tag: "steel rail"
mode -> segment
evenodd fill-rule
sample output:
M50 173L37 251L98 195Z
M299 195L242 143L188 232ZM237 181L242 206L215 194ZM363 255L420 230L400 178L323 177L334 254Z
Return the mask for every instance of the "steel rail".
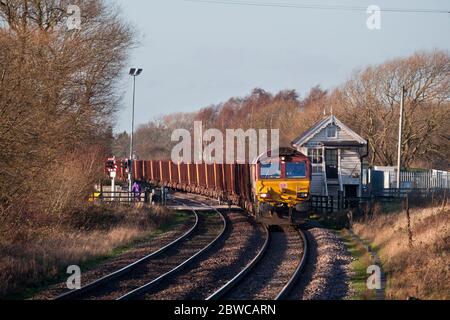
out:
M213 211L216 211L222 219L224 225L219 235L204 248L176 267L162 275L150 282L118 298L117 300L132 300L142 296L150 291L154 288L158 286L162 281L166 280L189 265L191 263L197 258L203 254L216 244L224 235L228 227L227 222L223 214L213 208ZM186 199L193 202L201 203L200 202ZM173 197L179 199L181 198L175 197Z
M152 259L157 257L164 253L169 249L173 247L181 242L187 238L198 228L199 224L199 216L195 210L189 210L194 213L195 217L195 222L194 226L181 236L175 240L163 247L156 251L118 270L99 279L94 281L83 287L77 290L65 293L55 298L54 300L74 300L111 281L117 278L130 272L137 267L147 262Z
M306 266L308 258L309 252L309 246L307 238L305 234L302 230L299 229L297 230L301 237L303 242L303 256L294 273L285 287L283 288L275 299L275 301L278 301L286 299L291 291L295 285L300 276L303 272Z
M265 255L270 244L270 232L268 228L266 228L267 236L266 242L254 260L251 261L244 270L243 270L225 285L217 291L212 295L205 300L209 301L216 301L221 299L227 295L230 291L236 287L241 283L251 270L253 270L263 257ZM285 299L289 294L306 266L309 248L306 236L301 230L297 230L301 237L304 245L302 258L293 274L286 285L279 293L275 299L277 301Z
M241 282L244 278L258 263L263 257L267 251L271 240L270 232L268 227L265 227L266 234L266 238L265 242L263 246L256 257L238 274L231 280L221 288L213 294L206 299L206 301L216 301L222 298Z

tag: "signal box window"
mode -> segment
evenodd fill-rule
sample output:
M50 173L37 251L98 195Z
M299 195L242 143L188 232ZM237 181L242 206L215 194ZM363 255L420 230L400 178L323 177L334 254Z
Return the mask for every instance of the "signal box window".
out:
M327 127L327 137L330 138L337 138L337 127L334 125L332 125Z
M308 152L308 156L310 159L312 164L322 164L323 162L323 150L321 149L309 149Z
M261 163L260 166L260 175L261 179L280 179L281 177L281 164L279 163L271 163L265 164Z
M310 158L312 166L312 174L319 174L323 173L323 149L308 149L308 157Z
M287 178L294 178L292 179L299 178L305 178L306 176L306 163L304 162L295 162L293 163L286 163L286 174Z

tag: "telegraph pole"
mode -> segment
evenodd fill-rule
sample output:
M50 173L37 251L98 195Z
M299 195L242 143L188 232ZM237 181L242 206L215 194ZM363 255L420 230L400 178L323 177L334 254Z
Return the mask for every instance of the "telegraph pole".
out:
M400 182L401 176L401 168L402 162L401 164L402 154L402 145L403 129L404 107L405 93L406 91L404 85L402 88L401 100L400 111L399 129L398 150L398 155L397 176L397 189L400 190L401 186L401 180Z

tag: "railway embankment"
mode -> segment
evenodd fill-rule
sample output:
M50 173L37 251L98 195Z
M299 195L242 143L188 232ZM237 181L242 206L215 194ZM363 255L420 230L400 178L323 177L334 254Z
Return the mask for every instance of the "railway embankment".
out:
M428 300L433 299L450 299L450 206L446 202L425 208L411 209L409 217L403 210L389 213L385 213L381 210L372 216L354 224L353 231L368 246L375 252L380 259L382 266L387 278L385 293L387 299L398 299L402 300L414 298Z

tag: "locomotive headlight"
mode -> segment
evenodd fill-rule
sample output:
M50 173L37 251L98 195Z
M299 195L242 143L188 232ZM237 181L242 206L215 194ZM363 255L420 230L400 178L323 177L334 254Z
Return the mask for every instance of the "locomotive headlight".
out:
M297 197L298 195L298 199L299 198L305 199L308 198L309 194L307 193L298 193Z

